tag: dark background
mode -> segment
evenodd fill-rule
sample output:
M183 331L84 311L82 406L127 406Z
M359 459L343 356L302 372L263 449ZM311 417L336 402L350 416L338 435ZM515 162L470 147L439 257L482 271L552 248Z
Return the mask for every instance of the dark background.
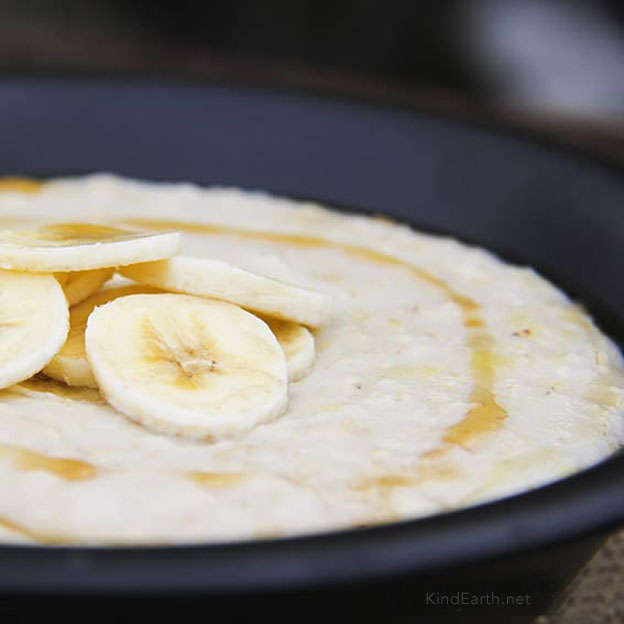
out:
M336 0L330 3L312 0L235 0L228 2L109 0L0 0L0 71L78 71L151 74L188 79L251 83L361 96L429 108L489 121L496 120L531 128L624 161L624 2L601 0Z

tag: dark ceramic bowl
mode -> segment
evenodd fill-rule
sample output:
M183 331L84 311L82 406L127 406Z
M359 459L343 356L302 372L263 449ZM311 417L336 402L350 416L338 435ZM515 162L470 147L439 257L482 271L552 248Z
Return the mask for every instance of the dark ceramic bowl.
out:
M258 188L289 196L313 198L335 206L386 214L425 229L444 232L491 248L506 258L535 266L587 306L606 332L621 344L624 333L624 178L620 172L573 153L507 133L499 133L444 118L391 107L258 90L99 79L6 78L0 81L0 173L50 176L110 171L128 176ZM543 610L591 554L604 535L624 520L624 457L620 454L563 481L500 501L425 519L308 537L206 546L101 549L0 546L0 591L6 596L109 596L126 611L138 603L122 601L121 596L150 595L150 605L166 609L162 596L177 596L177 604L192 604L207 616L218 606L227 608L231 616L370 621L413 621L418 614L437 622L456 612L479 621L524 621ZM453 603L476 600L480 606Z

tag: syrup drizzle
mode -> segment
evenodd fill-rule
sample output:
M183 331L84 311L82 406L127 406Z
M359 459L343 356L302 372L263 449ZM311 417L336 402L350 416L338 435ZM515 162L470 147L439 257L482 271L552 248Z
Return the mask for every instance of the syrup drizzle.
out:
M97 472L96 467L88 463L81 460L61 457L55 457L26 449L3 444L0 444L0 455L11 460L18 469L25 471L43 470L67 481L82 481L95 477Z
M193 480L198 485L212 489L226 489L239 484L246 478L244 474L238 473L223 473L196 471L194 472L187 473L187 476Z
M37 544L54 545L58 545L69 544L75 541L69 537L39 533L16 523L4 517L0 516L0 528L7 530Z
M12 176L8 176L0 178L0 192L14 192L28 194L33 194L38 192L44 184L44 182L34 179L24 177Z

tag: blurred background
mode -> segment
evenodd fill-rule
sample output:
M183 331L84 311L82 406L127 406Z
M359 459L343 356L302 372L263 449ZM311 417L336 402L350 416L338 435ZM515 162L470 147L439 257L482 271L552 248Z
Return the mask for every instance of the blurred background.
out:
M461 116L486 123L499 123L536 130L544 135L624 162L624 3L620 0L351 0L232 0L228 2L109 0L0 0L0 72L44 71L53 72L82 71L139 74L234 83L240 82L358 96L399 103Z
M613 162L624 164L624 0L291 0L232 0L225 2L182 0L0 0L0 74L82 72L258 85L342 96L354 96L448 114L482 124L505 125L587 151ZM622 606L624 532L605 547L585 573L580 586L561 607L562 616L540 618L540 624L558 622L622 621L615 612Z

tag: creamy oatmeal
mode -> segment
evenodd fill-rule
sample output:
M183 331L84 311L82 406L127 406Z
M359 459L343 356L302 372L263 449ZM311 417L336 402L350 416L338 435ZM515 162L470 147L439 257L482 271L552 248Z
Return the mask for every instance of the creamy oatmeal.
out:
M157 433L129 420L104 402L96 388L70 387L41 375L0 392L0 536L3 540L43 543L172 543L272 537L371 524L428 515L504 496L564 477L609 456L624 440L624 371L621 353L578 306L534 271L506 264L489 252L449 239L422 234L382 219L340 214L317 205L228 189L203 189L187 184L155 184L101 175L0 189L0 216L3 228L54 221L82 221L156 231L180 230L186 254L223 261L327 295L332 304L329 322L312 331L317 352L309 373L288 386L288 407L281 416L225 439L210 441Z

